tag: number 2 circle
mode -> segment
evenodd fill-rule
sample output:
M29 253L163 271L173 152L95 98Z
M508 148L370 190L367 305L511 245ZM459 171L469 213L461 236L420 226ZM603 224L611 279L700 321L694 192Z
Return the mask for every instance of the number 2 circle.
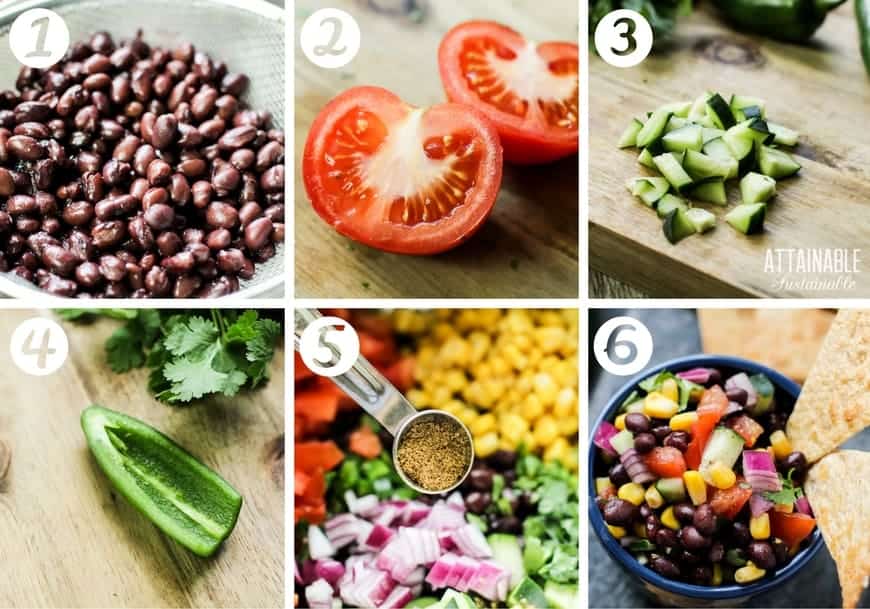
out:
M12 334L10 341L10 352L13 361L22 372L34 376L44 376L54 373L63 365L67 358L69 350L69 345L67 335L61 326L52 320L39 317L35 317L27 320L18 325Z
M627 9L621 9L610 12L599 22L594 35L595 47L600 57L606 62L614 67L627 68L635 66L642 62L649 54L652 49L654 38L652 28L644 16L635 11Z
M307 18L303 24L299 37L300 45L308 60L321 68L332 69L344 67L352 61L359 51L361 42L361 34L359 26L353 16L346 12L335 8L324 8L317 11Z
M601 326L596 333L593 343L593 352L598 363L603 369L612 374L620 376L629 376L637 373L644 369L650 361L654 347L652 337L647 327L640 321L632 317L623 316L610 319Z

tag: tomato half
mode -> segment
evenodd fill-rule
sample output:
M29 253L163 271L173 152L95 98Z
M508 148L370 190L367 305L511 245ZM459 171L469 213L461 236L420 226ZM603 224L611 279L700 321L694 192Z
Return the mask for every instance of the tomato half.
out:
M469 21L452 28L441 42L438 59L441 78L449 100L478 108L493 122L501 137L506 161L519 164L536 164L547 163L575 153L578 149L579 95L579 53L577 44L566 42L548 42L536 44L527 40L519 33L498 23L485 21Z
M410 254L434 254L453 248L465 241L483 224L493 208L502 178L502 149L497 132L483 114L473 109L450 103L421 108L407 104L389 90L375 87L356 87L343 92L327 104L316 118L309 132L302 162L303 178L307 193L316 212L340 233L366 245L390 252Z

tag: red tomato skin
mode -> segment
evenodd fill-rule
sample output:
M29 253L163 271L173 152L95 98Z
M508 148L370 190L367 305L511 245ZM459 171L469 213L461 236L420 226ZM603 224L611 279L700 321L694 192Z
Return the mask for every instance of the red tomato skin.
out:
M745 488L744 485L748 487L742 477L738 477L737 483L728 489L715 489L709 502L714 512L718 515L733 521L751 496L752 492L751 488Z
M500 23L489 21L469 21L457 25L446 34L439 47L438 58L439 71L446 95L453 102L472 106L483 112L494 124L501 138L506 162L519 165L534 165L550 163L576 153L579 148L579 130L557 133L552 130L530 130L505 119L506 114L479 100L476 94L468 88L464 76L456 62L457 50L467 33L474 29L485 30L497 37L501 36L522 39L520 34ZM553 49L559 48L579 55L579 49L576 44L565 42L543 43Z
M503 167L503 148L497 132L488 119L476 109L456 104L441 104L430 108L461 116L475 128L489 154L479 175L479 200L464 204L475 208L467 212L472 216L460 225L454 225L455 230L438 229L437 222L424 226L421 231L410 227L384 224L377 235L368 227L351 222L336 212L331 202L332 197L324 183L322 173L319 169L326 136L332 133L334 124L351 109L362 106L370 110L384 109L385 113L393 115L405 112L412 108L389 90L378 87L362 86L348 89L331 100L320 112L310 127L303 153L302 164L302 176L306 192L316 213L339 233L364 245L392 253L416 255L430 255L444 252L463 244L485 223L493 209L501 183Z
M814 518L808 515L800 513L789 513L774 511L770 511L771 534L780 539L790 548L800 543L810 535L814 529L816 522Z
M644 461L651 472L661 478L676 478L681 477L686 470L686 464L682 454L678 449L671 447L657 447L645 456Z
M728 401L724 392L718 385L705 390L697 410L698 418L692 426L691 433L692 439L685 454L687 464L692 469L698 470L701 462L703 451L715 426L721 418L728 406Z

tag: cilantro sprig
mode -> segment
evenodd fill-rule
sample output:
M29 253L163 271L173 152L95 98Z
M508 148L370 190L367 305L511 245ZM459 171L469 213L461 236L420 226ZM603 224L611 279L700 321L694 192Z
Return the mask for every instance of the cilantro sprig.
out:
M150 368L148 387L158 400L171 404L183 404L214 394L234 396L243 388L256 388L268 379L268 367L282 332L280 324L271 319L261 317L257 311L249 310L243 312L219 310L177 311L98 309L64 309L58 314L67 321L86 322L100 315L125 322L106 340L105 349L107 363L114 372L121 373L144 366Z

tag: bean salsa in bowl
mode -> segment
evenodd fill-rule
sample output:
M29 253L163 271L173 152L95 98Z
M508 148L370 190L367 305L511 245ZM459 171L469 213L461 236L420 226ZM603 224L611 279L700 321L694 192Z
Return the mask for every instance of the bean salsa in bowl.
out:
M648 590L666 604L740 602L783 583L805 565L823 543L802 486L808 469L805 457L792 449L784 430L800 390L797 384L771 369L741 358L699 355L665 362L636 377L611 399L594 426L589 458L590 523L604 546L622 567L640 578Z

